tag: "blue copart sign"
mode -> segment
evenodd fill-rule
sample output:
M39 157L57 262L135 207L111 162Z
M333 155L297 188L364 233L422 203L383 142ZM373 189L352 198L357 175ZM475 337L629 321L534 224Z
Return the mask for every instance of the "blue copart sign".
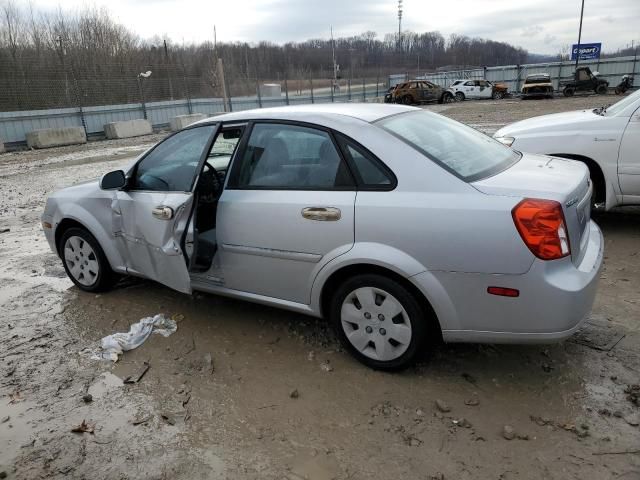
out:
M579 60L587 60L596 59L600 58L601 47L601 43L592 43L584 44L584 43L579 45L575 44L572 47L572 54L571 59L575 61L579 50Z

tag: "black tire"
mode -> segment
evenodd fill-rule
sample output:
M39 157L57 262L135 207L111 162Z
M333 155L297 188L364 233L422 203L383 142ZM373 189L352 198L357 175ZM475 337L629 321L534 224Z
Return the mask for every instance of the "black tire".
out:
M571 97L573 96L575 92L574 88L570 87L565 87L563 91L564 96L567 97Z
M402 97L402 103L406 105L411 105L413 104L413 100L411 96L410 95L406 95Z
M615 87L615 93L616 95L620 95L620 94L624 93L620 87Z
M492 96L494 100L499 100L504 98L504 92L500 91L497 91L493 92Z
M597 86L596 91L597 94L604 95L608 93L608 89L606 85L602 84L601 84Z
M426 313L418 300L403 285L392 279L378 274L360 274L345 280L336 290L331 297L329 312L329 318L342 344L358 361L376 370L395 371L407 368L423 355L429 335L432 320ZM411 338L405 351L398 357L388 361L383 361L372 358L364 354L352 345L348 339L343 326L341 314L343 301L357 289L367 287L382 290L393 296L399 302L406 312L411 329ZM385 325L384 321L377 324L381 327ZM386 319L388 324L391 319Z
M91 292L99 292L108 290L117 282L117 276L113 271L100 245L93 235L84 228L77 227L73 227L64 231L58 243L58 252L63 264L65 270L68 276L78 288L84 291ZM94 253L98 266L98 272L94 282L89 285L84 284L77 280L71 272L66 260L64 249L68 239L75 236L80 238L89 244Z
M460 92L456 92L455 95L455 100L461 102L465 100L465 96L464 93Z
M449 92L445 92L442 97L443 104L444 103L453 103L455 100L454 96Z

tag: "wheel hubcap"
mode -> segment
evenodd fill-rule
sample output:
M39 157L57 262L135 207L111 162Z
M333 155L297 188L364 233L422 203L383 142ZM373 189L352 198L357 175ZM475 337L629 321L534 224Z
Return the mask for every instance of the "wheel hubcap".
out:
M355 290L345 297L341 310L341 324L347 338L354 348L369 358L381 361L391 361L401 356L408 349L412 336L412 329L409 317L403 306L394 296L383 290L372 287L363 287Z
M96 254L91 246L82 237L76 236L71 236L66 241L64 247L64 254L65 262L70 273L77 282L85 286L91 286L96 282L99 272L99 265Z

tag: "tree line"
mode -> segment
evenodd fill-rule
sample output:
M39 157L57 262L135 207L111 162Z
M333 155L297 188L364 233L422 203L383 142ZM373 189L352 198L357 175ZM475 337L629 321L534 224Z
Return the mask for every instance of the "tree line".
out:
M12 0L5 0L0 6L0 110L99 105L138 102L143 95L146 101L217 96L221 96L221 79L216 68L216 58L223 60L227 86L231 95L253 94L258 81L283 81L286 77L290 82L329 81L333 76L333 60L334 51L342 80L385 78L388 74L408 71L421 73L452 65L463 67L526 63L528 51L505 43L453 34L446 38L439 32L388 34L381 38L371 30L355 36L279 44L263 41L255 43L237 42L207 42L183 45L159 36L146 40L114 21L106 9L87 8L77 13L39 11L30 4L22 8ZM139 77L140 72L153 71L149 78Z

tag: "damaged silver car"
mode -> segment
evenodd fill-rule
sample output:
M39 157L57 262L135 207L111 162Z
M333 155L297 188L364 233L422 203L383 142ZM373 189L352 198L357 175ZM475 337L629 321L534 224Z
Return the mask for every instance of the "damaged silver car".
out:
M97 180L62 189L49 197L41 220L52 250L61 258L68 275L80 289L92 292L107 289L122 275L145 277L186 293L196 290L234 297L330 319L347 349L366 365L384 370L406 367L428 348L429 341L526 343L556 341L573 334L593 305L603 254L602 233L590 219L591 184L587 167L579 162L517 152L479 132L447 118L417 108L394 105L330 104L254 110L216 116L173 134L139 157L127 171L116 170Z

